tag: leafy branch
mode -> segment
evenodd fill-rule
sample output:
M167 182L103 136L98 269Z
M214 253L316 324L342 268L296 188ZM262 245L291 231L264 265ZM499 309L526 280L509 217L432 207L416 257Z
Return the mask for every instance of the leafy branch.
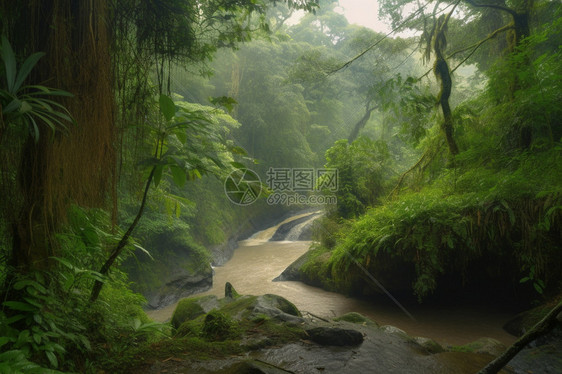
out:
M156 133L155 155L142 163L150 167L150 173L146 181L140 206L134 219L99 271L102 276L106 276L111 267L128 243L144 212L151 184L158 186L165 171L169 171L175 184L182 187L188 179L199 178L204 174L210 171L210 167L203 162L206 158L221 169L227 167L221 160L203 149L196 149L197 143L206 143L215 140L216 135L207 128L212 123L208 116L209 114L202 111L191 111L176 105L171 98L165 95L160 95L159 108L165 120L164 126L159 126ZM99 296L104 282L100 279L96 279L90 297L90 302L95 302ZM194 148L191 153L186 150L187 144ZM194 138L196 143L189 144L190 138ZM210 153L216 153L216 150L211 150Z

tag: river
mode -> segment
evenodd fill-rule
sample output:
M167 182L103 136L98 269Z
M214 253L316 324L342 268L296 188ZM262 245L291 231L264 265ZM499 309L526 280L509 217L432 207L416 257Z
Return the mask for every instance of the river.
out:
M429 337L444 345L463 345L484 336L496 339L507 345L514 342L515 338L503 330L502 326L513 315L490 306L481 307L473 306L435 306L417 305L405 307L415 320L414 321L392 302L380 302L376 304L363 300L359 300L294 281L275 282L271 281L276 277L289 265L308 250L310 241L282 241L272 242L268 241L282 223L305 216L304 215L294 216L275 226L255 234L249 239L240 242L231 260L223 266L214 268L213 288L199 295L213 295L224 297L224 284L229 281L240 294L259 295L269 293L280 295L291 301L302 311L306 311L318 316L331 318L353 311L363 314L383 325L392 325L400 328L411 336ZM162 322L170 319L176 304L160 309L146 312L152 319Z

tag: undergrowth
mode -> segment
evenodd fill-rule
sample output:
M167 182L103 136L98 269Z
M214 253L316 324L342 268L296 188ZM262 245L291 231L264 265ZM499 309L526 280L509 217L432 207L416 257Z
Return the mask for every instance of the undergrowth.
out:
M59 234L57 239L59 246L56 257L51 257L54 271L37 271L23 275L13 271L9 272L0 311L0 372L5 373L98 372L100 363L110 361L126 351L169 335L169 328L162 324L151 322L143 311L144 298L129 289L126 275L115 267L107 278L90 269L97 269L105 257L106 248L118 239L117 233L112 233L108 215L100 210L86 211L75 207L70 213L69 223L65 231ZM90 304L89 298L93 282L97 279L103 280L105 286L98 301Z
M562 216L562 161L558 147L541 153L524 153L510 160L512 169L487 167L469 168L446 171L435 182L419 191L406 193L380 206L372 208L363 216L353 221L350 228L344 231L334 250L330 260L333 279L346 284L357 278L358 272L350 270L356 262L368 270L381 252L415 265L415 280L411 288L420 300L437 290L439 275L456 271L468 277L469 264L486 257L508 262L496 264L497 275L506 274L506 268L517 267L515 283L529 283L541 294L548 288L557 288L562 267L562 256L560 220Z

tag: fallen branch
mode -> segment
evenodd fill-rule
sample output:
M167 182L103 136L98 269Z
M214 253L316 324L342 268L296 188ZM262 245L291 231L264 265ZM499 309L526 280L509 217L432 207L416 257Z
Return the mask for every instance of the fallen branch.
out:
M562 313L562 300L558 305L551 310L545 317L526 333L522 336L511 346L503 353L478 372L478 374L495 374L500 370L510 361L526 346L531 342L550 331L556 326L558 315Z

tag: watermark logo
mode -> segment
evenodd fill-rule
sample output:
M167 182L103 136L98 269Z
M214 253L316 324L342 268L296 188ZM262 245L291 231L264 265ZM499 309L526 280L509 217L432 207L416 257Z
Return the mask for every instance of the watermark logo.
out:
M232 203L243 206L249 205L257 200L261 192L262 185L259 175L250 169L238 169L229 174L227 178L225 179L224 188L226 195Z
M270 167L266 173L266 182L271 192L266 200L269 205L316 205L337 204L337 196L329 192L335 193L338 189L338 170L334 168L276 168ZM260 194L262 185L260 178L257 173L249 169L240 169L231 173L225 180L225 192L230 201L238 205L249 205L256 201Z
M271 166L267 172L267 183L269 188L274 191L310 192L315 191L325 191L336 192L338 189L338 171L334 168L273 168Z

